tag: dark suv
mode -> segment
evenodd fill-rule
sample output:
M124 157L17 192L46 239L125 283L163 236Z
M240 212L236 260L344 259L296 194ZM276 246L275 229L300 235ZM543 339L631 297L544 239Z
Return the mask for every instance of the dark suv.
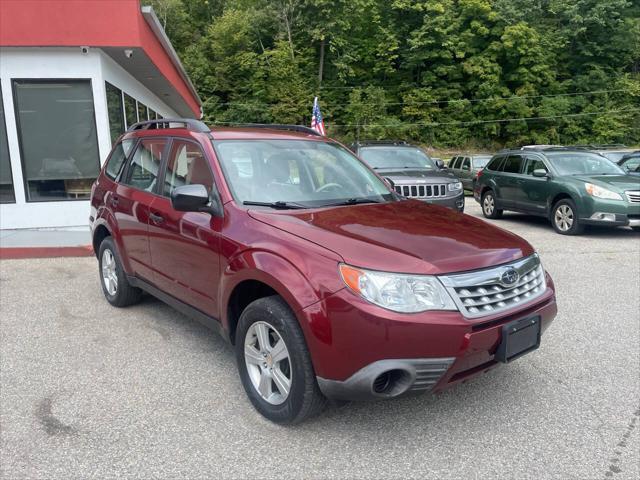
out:
M342 145L304 127L240 128L210 129L196 120L164 120L135 124L117 142L92 190L90 222L103 292L109 303L120 308L140 300L143 289L221 333L234 346L240 378L248 397L259 412L275 422L298 422L320 410L327 398L343 400L392 398L406 393L442 390L537 348L541 335L556 315L554 286L531 245L517 236L450 209L400 197L384 181Z
M488 218L499 218L505 209L549 217L555 230L561 234L571 235L581 233L585 225L618 226L630 226L635 230L640 229L640 180L628 174L618 166L601 155L582 149L556 147L538 148L529 147L523 150L504 151L496 155L478 175L474 190L474 197L481 205L484 216Z
M464 198L463 185L453 172L444 168L442 160L434 161L421 148L402 141L373 141L357 143L351 147L354 152L381 176L391 181L396 192L405 197L445 206L461 212L464 210Z

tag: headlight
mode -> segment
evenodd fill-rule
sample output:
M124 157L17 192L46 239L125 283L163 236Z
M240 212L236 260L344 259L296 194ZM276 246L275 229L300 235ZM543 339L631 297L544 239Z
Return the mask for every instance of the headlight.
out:
M622 196L617 193L607 189L590 183L586 183L585 186L587 193L590 195L598 198L616 200L623 200Z
M437 278L433 276L422 276L371 271L357 268L344 264L340 264L340 272L344 282L352 291L374 304L396 312L411 313L433 310L458 310L447 291Z
M454 191L461 190L462 188L462 183L460 182L454 182L456 183L452 183L448 184L448 190L450 191Z

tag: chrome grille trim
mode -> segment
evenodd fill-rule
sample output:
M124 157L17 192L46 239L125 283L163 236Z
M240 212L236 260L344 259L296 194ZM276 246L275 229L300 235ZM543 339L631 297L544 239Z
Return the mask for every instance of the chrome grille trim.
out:
M626 196L628 201L631 203L640 203L640 190L636 191L625 191Z
M511 263L474 272L439 276L439 278L452 297L460 311L465 317L475 318L506 311L523 305L542 295L546 289L545 275L537 253L523 259ZM512 285L505 285L501 279L503 273L512 268L518 273L518 280Z
M419 184L407 185L401 184L399 185L395 185L395 191L401 195L410 198L437 198L446 197L447 193L447 184Z

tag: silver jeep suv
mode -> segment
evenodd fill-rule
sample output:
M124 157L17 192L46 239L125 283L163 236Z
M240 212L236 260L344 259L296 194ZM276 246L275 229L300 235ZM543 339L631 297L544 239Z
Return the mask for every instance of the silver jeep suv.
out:
M392 182L397 193L405 197L417 199L430 203L442 205L458 211L463 212L465 203L462 183L451 171L446 169L441 160L434 161L419 147L403 142L381 141L379 142L363 142L352 145L352 150L381 176Z

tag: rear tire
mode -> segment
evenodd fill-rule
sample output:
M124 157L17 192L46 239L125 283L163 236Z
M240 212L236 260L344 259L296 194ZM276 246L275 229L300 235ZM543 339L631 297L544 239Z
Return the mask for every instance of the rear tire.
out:
M142 291L138 288L131 286L128 281L125 273L114 242L111 237L106 237L100 244L98 256L100 281L105 297L110 304L116 307L125 307L137 303L140 299L142 295Z
M295 315L280 296L272 296L259 299L251 303L241 314L235 336L235 353L240 376L244 389L252 404L260 414L273 422L283 424L292 424L299 423L321 412L326 403L326 399L320 391L305 340Z
M576 235L581 234L584 230L584 225L580 223L577 208L573 200L567 198L559 201L553 206L551 216L551 223L556 232L565 235Z
M483 195L481 201L481 205L483 214L486 218L493 219L497 219L503 216L503 210L497 208L495 195L492 190L487 190Z

